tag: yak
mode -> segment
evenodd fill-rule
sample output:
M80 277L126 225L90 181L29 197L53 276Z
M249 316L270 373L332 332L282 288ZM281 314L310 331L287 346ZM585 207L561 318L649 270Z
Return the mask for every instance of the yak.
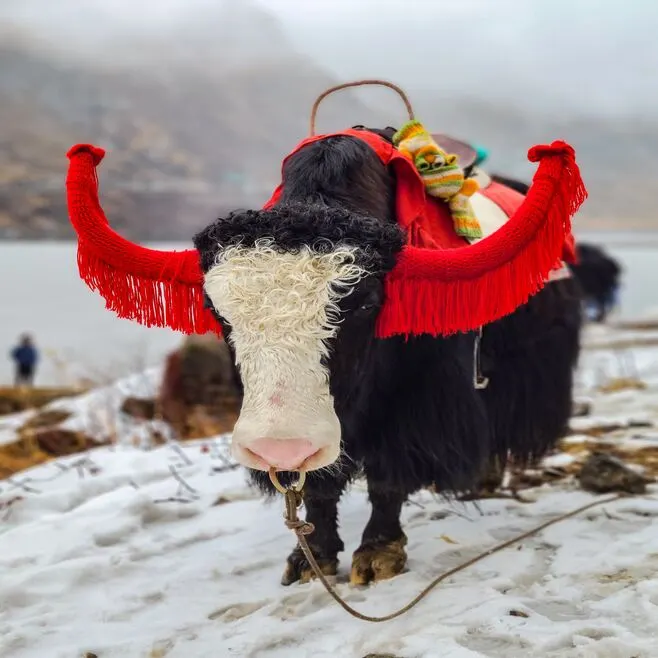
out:
M615 307L619 300L620 281L622 270L620 263L599 246L578 241L575 246L576 261L567 264L580 286L584 305L590 320L597 323L605 322L609 314ZM526 196L530 186L523 181L497 174L492 174L492 179Z
M192 333L222 328L243 392L242 407L232 435L232 453L266 494L274 494L267 470L276 469L284 483L293 481L298 470L308 473L303 494L307 520L316 527L308 543L325 574L336 574L343 545L338 526L338 503L349 483L364 475L372 511L352 560L351 583L364 584L396 576L405 568L407 539L399 517L409 495L427 486L444 495L475 490L492 464L523 463L542 457L564 432L571 412L573 373L578 360L582 319L580 301L573 278L546 279L561 253L565 231L584 188L562 185L562 173L577 171L569 145L535 147L535 161L540 161L531 211L542 214L541 221L518 222L473 245L436 250L412 247L399 216L418 180L391 145L392 130L359 127L307 140L284 161L281 184L268 207L234 211L207 226L194 237L194 250L170 253L138 247L112 232L98 203L96 169L105 152L88 144L71 148L68 187L70 217L80 236L78 260L81 277L105 297L108 307L123 317ZM312 571L298 545L287 558L282 583L310 580ZM548 223L543 214L555 219L544 244L534 239ZM489 385L475 385L481 375Z
M594 322L601 323L605 322L609 314L618 305L622 271L620 263L599 246L587 243L579 242L576 245L577 261L569 265L570 268L581 287L589 319Z

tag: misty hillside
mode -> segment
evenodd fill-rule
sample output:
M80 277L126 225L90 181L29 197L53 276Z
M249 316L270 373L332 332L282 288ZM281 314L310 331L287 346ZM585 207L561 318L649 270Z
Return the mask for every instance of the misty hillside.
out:
M91 141L109 150L100 172L103 204L114 226L140 239L186 239L222 212L237 206L264 203L279 180L281 158L308 132L308 113L317 94L337 81L288 47L285 38L278 38L270 20L257 20L262 12L245 4L244 12L230 12L246 42L267 43L271 51L245 53L242 39L225 39L212 62L212 33L202 21L191 21L175 40L184 56L177 57L161 33L151 39L122 39L122 58L74 59L16 29L0 40L0 238L71 237L64 199L65 153L73 143ZM347 92L322 108L322 124L334 129L354 122L352 118L365 116L366 107ZM207 53L201 61L189 56L191 44ZM227 19L223 29L230 32L232 24ZM252 12L254 20L246 20L245 12ZM151 65L159 58L166 66Z
M146 240L185 239L230 207L262 204L277 184L281 159L308 131L309 108L317 94L337 80L294 48L275 16L246 0L230 5L216 3L151 32L126 29L89 34L79 31L75 44L60 32L49 41L17 14L0 31L0 238L71 238L64 198L65 153L73 143L90 141L109 150L100 172L102 201L113 225L130 237ZM433 129L476 141L492 149L492 166L506 173L529 177L533 170L525 161L526 149L536 142L566 137L576 148L591 197L583 210L583 219L653 221L656 198L650 182L658 171L658 122L560 116L548 119L501 103L488 104L476 96L443 98L425 90L411 95L418 115ZM404 119L398 99L365 91L341 93L322 104L319 129L332 130L358 123L391 124ZM104 19L97 6L88 4L87 11L96 22ZM75 9L78 0L62 0L57 10ZM28 7L29 0L15 6Z
M441 130L470 139L491 149L489 168L530 181L537 165L528 163L526 156L531 145L562 139L574 146L581 171L590 195L578 217L578 222L594 221L608 225L618 223L620 228L642 226L658 228L658 190L654 183L658 175L658 116L653 120L625 117L579 116L566 113L548 116L522 111L513 105L494 104L478 99L456 100L429 93L414 94L417 114L441 125Z

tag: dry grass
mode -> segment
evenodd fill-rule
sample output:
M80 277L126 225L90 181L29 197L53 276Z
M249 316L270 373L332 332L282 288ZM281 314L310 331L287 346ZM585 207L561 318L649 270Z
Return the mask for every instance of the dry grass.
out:
M109 390L107 395L101 395L96 403L87 407L83 413L86 431L81 432L65 429L59 426L71 416L72 412L59 409L44 409L35 413L16 431L17 439L0 447L0 478L7 477L20 471L62 456L79 453L98 446L115 444L119 439L120 413L117 408L117 392ZM59 399L76 396L89 392L91 388L111 385L120 375L96 373L96 377L85 385L43 387L30 389L21 389L10 387L0 387L0 415L3 409L3 399L14 407L10 412L37 410ZM136 370L146 370L139 354L132 362ZM63 371L66 365L63 360L56 361L56 366ZM157 443L157 436L152 443Z
M654 337L650 337L646 338L639 338L619 340L614 339L608 340L602 340L598 342L584 342L582 346L583 350L595 351L606 350L618 350L645 347L653 347L658 346L658 338Z
M633 377L619 377L610 380L599 387L599 390L604 393L611 393L626 390L645 390L647 387L646 383Z
M611 326L615 329L641 331L653 331L658 330L658 320L638 320L634 321L620 321Z
M622 444L613 440L596 440L592 441L562 441L559 446L559 450L576 458L576 462L565 467L565 471L571 474L579 472L582 464L593 452L604 453L617 458L631 465L641 466L648 477L658 478L658 446L646 446L634 447L630 442Z
M212 416L200 405L193 408L187 416L185 420L185 430L179 438L182 440L189 440L212 437L221 434L232 432L239 415L241 400L227 396L226 398L218 401L217 407Z
M9 450L7 446L0 446L0 479L10 477L19 472L48 461L53 458L52 456L40 450L34 450L28 454L11 454L14 453L21 453L16 448L15 444L9 444Z
M613 423L602 424L575 430L576 433L596 438L601 438L619 430L623 430L647 428L653 427L653 423L641 421L637 421L626 424L611 422Z
M58 428L54 426L46 427L24 427L19 429L18 438L14 441L0 446L0 478L8 477L18 472L63 456L79 453L101 444L91 439L83 433Z
M28 388L0 387L0 415L10 414L19 412L30 409L40 408L58 399L80 395L85 392L85 389L75 386L65 386L61 387L44 387Z
M51 409L39 412L28 419L21 427L19 431L32 430L58 425L68 419L73 413L65 410Z

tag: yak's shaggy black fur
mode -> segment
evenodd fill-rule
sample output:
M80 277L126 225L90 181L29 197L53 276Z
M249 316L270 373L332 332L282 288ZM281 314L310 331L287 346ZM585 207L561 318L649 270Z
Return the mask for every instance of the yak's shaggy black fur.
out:
M303 203L293 202L279 205L267 210L257 211L251 210L231 212L225 219L210 226L195 238L195 246L200 251L204 271L210 269L215 261L217 249L236 245L253 246L265 236L272 239L274 247L287 252L297 252L303 247L310 247L318 253L330 253L338 243L358 247L356 259L359 265L374 273L385 273L394 266L396 257L405 241L402 229L395 223L383 223L371 216L358 214L343 207L332 207L319 203ZM313 217L313 222L309 226L309 215Z
M520 180L496 174L491 175L492 180L512 189L524 195L527 195L529 188L528 184Z
M593 311L592 320L596 322L605 322L606 318L617 302L617 293L621 284L622 269L619 263L601 248L597 246L581 242L576 245L578 259L577 263L570 266L572 271L582 287L584 299Z
M443 494L476 489L485 470L494 460L524 462L543 455L565 430L571 409L572 373L578 357L581 316L577 285L572 279L551 283L515 313L483 329L482 357L484 374L490 377L489 387L481 392L473 387L473 334L461 334L445 338L424 337L379 339L374 338L375 321L383 300L383 276L392 266L403 241L394 216L395 181L366 143L341 135L310 144L289 160L283 172L283 197L273 210L237 212L207 228L194 239L205 271L213 265L218 246L270 236L283 249L297 249L301 245L329 246L344 241L363 246L363 256L375 269L343 303L344 321L334 342L329 363L331 389L342 428L345 456L336 468L308 474L305 498L307 517L317 528L309 540L322 565L334 565L343 546L337 530L337 505L343 489L357 472L365 471L372 510L359 551L404 540L399 518L401 507L410 493L433 484ZM301 576L309 568L298 549L289 557L287 583ZM253 472L254 479L266 493L273 491L266 474ZM376 132L389 140L392 129Z

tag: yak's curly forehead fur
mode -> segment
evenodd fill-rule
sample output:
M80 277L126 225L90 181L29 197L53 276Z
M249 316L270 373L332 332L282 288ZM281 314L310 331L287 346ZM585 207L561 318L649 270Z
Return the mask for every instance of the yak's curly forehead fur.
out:
M349 248L353 253L354 262L371 274L385 273L394 267L396 256L404 245L405 239L402 229L396 224L353 212L342 207L330 207L317 203L284 203L267 210L254 210L236 211L217 221L195 236L194 243L200 254L203 272L207 272L216 265L217 257L222 250L239 245L244 248L254 247L265 238L270 242L271 248L282 253L299 253L305 249L319 254L330 254L338 248L342 249Z
M350 293L355 285L368 273L354 262L355 248L344 246L326 253L318 253L304 245L295 253L281 252L270 238L262 238L253 246L236 245L224 248L219 253L214 266L205 275L205 287L216 308L242 337L242 342L249 345L249 351L276 344L280 348L300 350L310 342L299 339L313 337L311 348L324 356L328 355L326 340L332 337L340 320L339 300Z

